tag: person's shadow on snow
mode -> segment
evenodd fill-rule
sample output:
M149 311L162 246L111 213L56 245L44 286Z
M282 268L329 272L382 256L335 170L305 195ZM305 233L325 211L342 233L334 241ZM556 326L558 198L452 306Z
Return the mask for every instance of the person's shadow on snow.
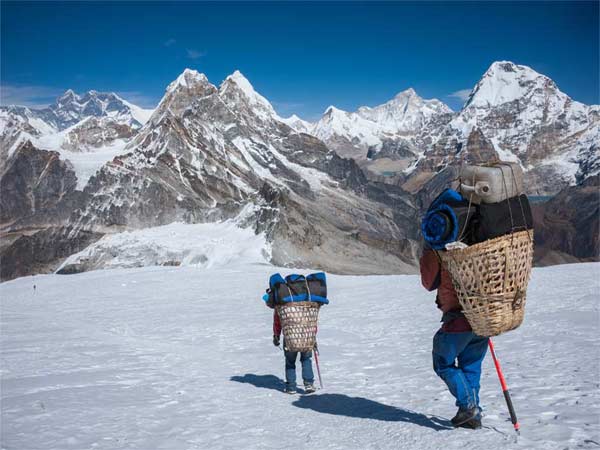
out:
M313 410L321 413L351 417L372 419L384 421L397 422L406 422L434 429L436 431L453 429L451 422L441 418L427 416L423 414L387 405L374 401L359 397L352 397L340 394L321 394L312 396L302 396L292 403L296 407Z
M284 381L278 377L273 375L259 375L247 373L243 376L232 376L229 381L252 384L257 387L282 391L284 385Z

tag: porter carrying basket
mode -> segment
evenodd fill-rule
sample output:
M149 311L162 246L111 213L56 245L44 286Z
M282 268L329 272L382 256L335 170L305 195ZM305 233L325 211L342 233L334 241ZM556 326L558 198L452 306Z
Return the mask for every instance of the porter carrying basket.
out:
M533 253L533 230L527 230L506 235L475 244L463 249L450 250L438 253L450 274L463 311L475 334L482 336L495 336L518 327L523 321L525 309L527 287L532 267Z
M316 342L316 338L318 322L318 315L321 304L316 302L308 301L303 301L299 302L293 302L277 305L276 308L281 322L284 339L285 348L289 351L296 352L307 352L313 349Z

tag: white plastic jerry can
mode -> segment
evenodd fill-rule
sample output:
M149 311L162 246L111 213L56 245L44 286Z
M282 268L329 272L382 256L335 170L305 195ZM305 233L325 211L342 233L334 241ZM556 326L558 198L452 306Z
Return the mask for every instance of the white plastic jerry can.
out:
M463 167L460 174L460 189L463 196L468 199L477 204L482 203L495 203L520 195L523 191L523 172L521 167L518 163L508 162L498 162L490 165L482 166L471 165Z

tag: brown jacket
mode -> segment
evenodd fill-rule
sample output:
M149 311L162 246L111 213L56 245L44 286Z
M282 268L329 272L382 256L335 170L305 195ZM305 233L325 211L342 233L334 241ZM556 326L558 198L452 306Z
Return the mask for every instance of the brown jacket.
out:
M420 264L421 280L424 287L429 291L437 290L436 304L444 313L442 330L448 332L457 332L470 331L471 328L466 319L461 313L461 307L449 273L443 266L437 254L432 249L425 249L420 260Z

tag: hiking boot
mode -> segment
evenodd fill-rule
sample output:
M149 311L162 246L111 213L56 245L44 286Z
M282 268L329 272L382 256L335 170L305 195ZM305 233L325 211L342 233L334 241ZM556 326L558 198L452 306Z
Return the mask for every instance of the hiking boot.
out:
M304 390L305 394L307 394L314 393L316 390L316 386L315 388L314 384L307 384L304 386Z
M476 417L472 419L459 425L458 426L458 427L470 429L480 429L482 426L481 418L480 417Z
M470 421L474 419L478 419L480 424L481 420L480 410L477 406L472 408L464 409L459 409L457 413L451 420L454 427L460 427Z
M285 393L288 394L296 394L297 392L296 387L286 386L284 390Z

